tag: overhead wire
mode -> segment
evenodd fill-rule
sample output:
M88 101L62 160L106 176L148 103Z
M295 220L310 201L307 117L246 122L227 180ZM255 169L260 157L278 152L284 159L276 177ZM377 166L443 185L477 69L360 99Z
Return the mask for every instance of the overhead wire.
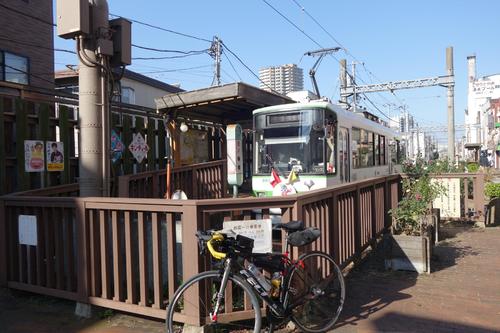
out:
M133 48L134 47L140 49L163 53L177 53L186 55L194 53L205 53L210 49L184 51L180 50L161 49L149 47L144 46L135 44L131 44Z
M278 92L273 89L268 84L261 80L259 76L253 72L253 71L248 65L243 62L241 58L230 49L225 43L221 41L221 43L228 52L233 56L255 77L264 85L268 87L272 92L279 94Z
M0 7L23 16L28 17L37 21L53 26L58 26L52 22L42 19L33 15L28 14L24 12L12 8L0 3Z
M123 17L122 16L110 13L109 15L115 17L119 18L123 18L134 23L145 26L155 29L181 36L193 39L210 43L212 43L212 41L204 38L184 33L165 28L148 23L144 22L134 19Z
M352 57L352 59L362 64L364 70L379 82L382 81L371 71L367 67L365 63L361 61L353 54L337 39L317 20L296 0L290 0L293 2L313 21L335 42L343 49L346 54ZM394 91L389 91L402 105L406 103L402 100L396 95ZM381 93L377 92L377 94L381 96L388 101ZM366 84L362 78L358 78L362 83Z
M226 58L228 61L233 70L238 77L241 83L242 80L243 82L243 80L237 71L230 58L226 55ZM223 53L225 56L224 52L223 50Z

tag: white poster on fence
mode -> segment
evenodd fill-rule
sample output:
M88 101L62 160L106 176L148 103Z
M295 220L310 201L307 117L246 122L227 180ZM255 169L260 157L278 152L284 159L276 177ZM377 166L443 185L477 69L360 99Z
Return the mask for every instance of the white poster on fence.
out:
M19 244L26 245L37 246L37 220L36 216L30 215L19 215L18 220L18 226Z
M434 208L439 208L441 218L461 218L461 206L460 183L460 179L456 178L443 178L441 179L433 179L432 181L442 185L445 189L444 193L434 200L433 205Z
M230 230L238 234L254 239L254 244L253 253L267 253L272 252L272 224L271 219L262 219L258 220L249 220L231 221L227 221L223 222L223 230L226 231Z

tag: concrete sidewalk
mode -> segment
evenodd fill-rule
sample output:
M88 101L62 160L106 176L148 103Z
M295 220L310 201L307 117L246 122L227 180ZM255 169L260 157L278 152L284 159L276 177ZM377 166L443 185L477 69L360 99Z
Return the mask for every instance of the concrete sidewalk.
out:
M461 226L455 227L449 225L442 230L449 235L435 250L436 258L433 263L433 274L420 276L407 272L388 272L384 270L381 250L372 253L360 267L351 272L347 280L347 297L344 309L333 332L500 332L500 227L481 229ZM74 302L67 301L21 292L0 289L0 333L53 333L58 332L81 333L164 332L164 322L118 313L103 309L96 309L92 319L81 319L73 316Z

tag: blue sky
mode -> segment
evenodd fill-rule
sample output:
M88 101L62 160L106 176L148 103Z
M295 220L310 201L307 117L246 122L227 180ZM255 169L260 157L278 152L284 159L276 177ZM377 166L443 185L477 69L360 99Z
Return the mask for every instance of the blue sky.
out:
M365 67L357 65L359 84L422 78L445 75L445 49L453 45L456 81L455 101L456 123L463 124L466 105L466 56L476 53L478 75L488 75L500 72L499 18L500 2L483 0L408 1L384 0L375 1L361 0L356 2L327 0L266 0L318 43L313 42L281 17L262 0L168 1L153 0L135 1L108 0L111 13L134 19L209 40L216 35L256 73L262 67L296 62L304 71L305 88L312 90L307 73L315 59L301 56L307 51L325 47L337 46L331 35L345 47L356 59L365 63ZM369 98L385 113L393 113L395 107L405 103L422 127L446 125L446 90L442 87L397 91L396 97L390 93L368 94ZM212 59L206 54L183 58L151 61L138 60L129 68L169 83L180 83L183 89L195 89L209 86L212 81ZM209 43L133 24L133 43L154 48L188 51L208 49ZM338 62L327 56L318 69L317 76L322 95L338 100ZM227 52L222 61L222 83L242 80L258 87L258 80L233 57ZM71 54L56 53L56 68L78 62ZM151 57L167 55L133 48L133 57ZM74 42L56 38L56 47L74 48ZM353 59L349 54L337 53L336 58L346 58L349 64ZM330 33L325 33L306 13L307 12ZM234 71L228 60L236 67ZM439 137L446 138L444 132Z

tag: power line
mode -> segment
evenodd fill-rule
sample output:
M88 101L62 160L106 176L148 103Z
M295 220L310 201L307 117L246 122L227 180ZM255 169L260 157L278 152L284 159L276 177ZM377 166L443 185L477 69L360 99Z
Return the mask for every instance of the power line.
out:
M200 65L202 66L197 66L185 68L169 69L154 71L146 72L142 72L139 74L156 74L160 73L179 72L186 71L196 69L211 67L211 65Z
M0 4L0 7L26 17L28 17L43 23L53 26L58 26L52 22L47 21L37 17L23 12L9 7L4 5L5 4Z
M226 59L227 59L234 72L235 72L238 77L241 83L242 80L243 82L243 80L239 74L236 70L233 64L228 56L226 54ZM224 55L224 50L223 53Z
M177 53L187 55L185 54L199 53L203 53L208 52L208 49L200 50L183 51L179 50L161 49L143 46L135 44L132 44L132 47L156 52L165 53Z
M4 40L21 45L36 47L41 49L52 50L52 51L68 53L72 54L76 54L76 52L71 50L66 49L54 48L49 47L41 45L23 41L16 40L9 38L5 38L7 37L0 36L0 40Z
M206 53L204 52L200 53L197 53L181 55L174 56L156 57L133 57L132 60L162 60L175 59L184 58L192 56L200 55Z
M265 0L261 0L266 4L272 9L279 15L283 18L298 30L309 39L314 43L321 48L323 48L323 46L321 45L303 30L299 27L292 21L273 6L267 1Z
M123 17L119 15L117 15L110 13L110 17L111 16L119 18L124 18L131 22L146 26L155 29L181 36L193 39L210 43L212 43L212 41L207 39L195 36L165 28L154 25L148 23L133 19Z
M297 0L292 0L302 11L322 29L326 34L344 50L346 54L350 56L356 61L362 63L364 70L379 82L382 81L371 71L366 67L365 63L356 58L354 55L328 31L323 27L320 22L313 17ZM397 99L399 103L403 105L404 103L395 93L394 91L391 91L391 94ZM359 79L361 82L367 84L360 77ZM384 99L388 101L384 95ZM383 96L379 93L376 94Z
M49 83L52 84L54 84L54 81L51 81L44 78L28 72L14 67L6 64L4 62L3 66L7 67L16 71L16 73L20 73L28 75L28 76L36 78Z
M236 54L232 51L228 47L225 43L221 41L221 43L230 53L232 55L244 66L247 70L263 84L268 87L271 91L275 93L280 94L273 89L266 83L260 79L260 77L253 72ZM264 1L266 0L262 0Z

